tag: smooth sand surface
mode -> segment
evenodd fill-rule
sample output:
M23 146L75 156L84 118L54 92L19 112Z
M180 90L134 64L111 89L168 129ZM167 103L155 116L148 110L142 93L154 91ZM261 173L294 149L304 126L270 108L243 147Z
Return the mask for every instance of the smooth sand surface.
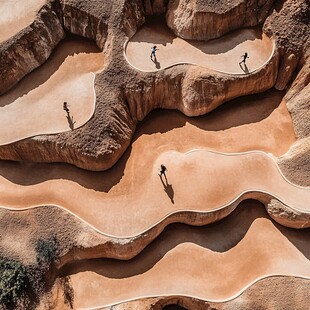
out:
M45 64L25 77L12 89L0 97L0 145L8 144L29 137L42 134L52 134L72 130L81 126L87 122L93 114L95 108L94 73L103 67L103 55L93 42L74 37L70 37L59 44ZM70 113L68 115L63 109L63 102L67 101Z
M21 30L29 25L34 21L36 14L40 9L47 1L45 0L27 0L23 1L19 0L0 0L0 43L8 39L13 36Z
M231 74L246 74L256 70L265 64L273 53L273 45L270 39L258 29L244 29L232 32L218 39L206 42L185 40L177 37L165 26L159 23L150 23L143 26L129 41L125 49L125 54L128 62L134 67L140 70L149 72L163 69L176 64L185 63L195 64L201 66L209 68L213 70ZM150 60L151 49L155 44L159 50L156 53L156 61ZM239 64L241 57L246 51L250 57L246 61L246 66Z
M0 205L15 208L21 208L44 205L59 205L85 220L106 234L118 237L128 237L137 235L145 231L170 214L182 210L189 210L201 212L214 210L229 205L244 192L266 192L278 198L289 207L310 213L310 188L297 187L287 181L282 175L272 157L262 152L253 152L241 154L227 154L215 153L204 150L196 150L185 153L180 153L173 151L165 152L156 158L151 167L144 175L144 181L140 183L131 173L131 188L120 188L118 193L112 192L107 194L85 189L77 184L64 180L51 180L31 186L17 186L2 178L1 183L5 186L0 199ZM158 177L158 169L163 162L168 168L167 179Z
M62 276L70 275L70 282L74 291L74 308L91 308L146 296L173 295L188 295L211 301L222 301L231 299L238 295L250 285L262 278L274 275L286 275L310 278L310 254L308 245L310 240L310 233L309 229L301 231L281 227L270 220L264 210L257 202L247 201L230 216L217 224L197 228L179 224L167 227L161 235L141 253L133 259L128 261L122 261L107 259L99 259L73 263L63 269Z
M260 95L244 97L226 104L205 116L194 118L188 118L179 112L159 110L151 113L138 129L132 145L118 163L111 169L105 172L95 172L85 171L65 164L33 164L6 162L0 162L0 205L15 208L19 208L50 204L60 205L70 210L106 233L124 236L138 233L152 225L170 212L183 209L210 210L234 199L240 190L253 189L257 183L263 190L273 190L283 183L295 192L295 188L284 181L272 159L264 154L256 154L229 156L212 154L203 150L197 159L171 150L184 153L194 148L200 148L225 152L240 152L258 149L280 155L286 152L295 139L290 118L280 92L270 91ZM170 200L157 173L162 160L168 166L167 178L174 192L174 205ZM234 178L224 178L221 174L231 173ZM243 158L251 159L249 165L243 165ZM197 168L192 171L191 167L198 159ZM220 168L215 170L208 158ZM222 188L227 197L221 194L215 197ZM293 197L288 201L297 207ZM305 203L298 202L301 208L305 208ZM226 158L228 162L221 162L221 158ZM226 164L238 165L226 168ZM256 177L255 173L256 169L260 171ZM249 180L243 179L249 175ZM211 193L214 188L217 193ZM255 169L247 172L248 168ZM188 166L185 170L182 165Z

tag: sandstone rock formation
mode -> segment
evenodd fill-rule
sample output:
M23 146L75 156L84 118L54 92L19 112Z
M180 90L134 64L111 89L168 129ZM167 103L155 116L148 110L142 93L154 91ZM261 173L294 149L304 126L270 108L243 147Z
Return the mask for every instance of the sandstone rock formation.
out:
M53 28L52 41L39 56L23 52L25 47L21 49L18 44L23 31L10 40L1 45L3 51L0 61L2 72L7 72L5 80L1 85L3 92L14 85L20 78L42 63L48 56L52 49L64 35L63 29L95 40L98 45L106 51L106 58L109 62L106 69L96 77L95 88L97 96L96 111L93 119L82 128L70 133L35 137L0 147L0 159L46 162L68 162L83 168L93 170L103 170L111 167L122 154L129 144L137 121L143 119L153 108L177 108L191 116L208 112L220 104L237 96L263 91L273 86L277 75L277 55L273 59L270 65L261 71L247 78L239 78L212 73L207 70L190 66L178 66L163 72L144 74L133 71L122 57L122 47L127 35L131 36L145 20L143 4L138 1L125 1L124 5L114 1L113 7L108 3L98 5L99 9L93 9L97 4L87 4L74 0L67 2L54 0L40 10L38 21L50 13L54 17L46 24ZM304 16L307 7L303 0L297 3L286 1L279 13L284 17L286 11L291 8L289 29L300 29L299 25L304 20L299 16ZM305 48L306 26L302 26L302 33L293 32L290 36L296 35L295 42L301 53ZM274 13L268 19L264 27L269 35L276 31L278 15ZM281 53L288 32L280 31L276 36L277 46ZM290 78L292 70L286 71L281 64L279 76L286 74L286 83ZM42 50L40 41L34 41L31 51ZM16 62L8 66L12 61L12 54L16 58L24 58L23 62ZM35 21L34 25L46 27L44 22ZM289 61L305 58L290 56ZM221 2L220 10L229 9ZM286 59L282 52L280 64ZM207 88L208 92L199 92L203 88ZM296 18L296 27L291 27ZM34 32L30 31L28 41ZM253 1L253 5L263 5ZM13 54L10 49L17 49ZM16 68L17 63L21 69ZM207 2L209 9L211 4Z
M274 0L255 0L247 1L239 0L229 1L221 0L215 2L211 0L171 0L169 4L166 16L168 26L179 36L186 39L201 40L208 40L217 38L230 31L243 27L255 26L264 22L273 4Z

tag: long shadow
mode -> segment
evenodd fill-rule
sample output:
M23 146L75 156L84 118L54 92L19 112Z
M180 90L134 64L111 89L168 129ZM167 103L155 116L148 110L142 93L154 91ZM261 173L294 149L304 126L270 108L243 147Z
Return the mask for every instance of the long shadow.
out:
M247 63L243 63L243 67L240 62L239 65L242 70L245 74L249 74L250 73L248 68L246 64Z
M133 138L133 142L143 135L150 135L156 133L164 133L176 128L184 127L188 123L196 127L206 131L219 131L252 123L258 122L268 117L279 105L285 93L274 90L270 90L266 92L256 95L241 97L224 104L215 110L203 116L190 118L177 111L167 110L157 110L150 113L138 126ZM77 183L86 188L98 191L107 192L120 181L124 174L124 170L131 152L131 146L129 146L125 153L115 165L109 170L102 172L97 172L87 171L68 164L58 163L44 164L9 162L11 161L0 161L0 175L13 183L26 186L36 184L53 179L66 179Z
M169 198L170 198L171 202L174 204L174 191L172 185L173 184L169 184L166 174L166 173L163 174L165 179L164 181L162 175L159 176L164 188L164 190Z
M178 245L190 242L215 252L223 253L228 251L237 245L245 236L253 223L256 219L263 218L270 220L277 229L308 259L310 259L310 249L309 245L310 239L310 229L296 230L288 228L282 227L270 219L263 205L256 201L252 200L248 200L241 203L233 213L223 220L217 223L200 227L195 227L182 224L172 224L166 227L162 233L136 257L130 260L126 261L111 259L96 259L76 262L66 265L60 272L60 276L65 276L87 271L91 271L106 277L120 279L142 274L149 270L165 256L170 251Z
M278 108L285 94L286 93L272 89L263 93L245 96L227 102L216 109L202 116L194 117L188 117L179 111L171 110L160 110L160 109L153 111L138 125L136 133L136 138L142 135L167 132L175 128L180 128L184 126L188 123L196 127L206 131L220 131L241 126L247 124L257 123L267 118L277 108Z
M135 42L151 43L155 45L157 44L161 44L165 46L169 43L171 44L175 38L175 36L173 32L166 26L166 22L164 17L160 17L156 16L156 18L150 18L142 25L141 29L137 31L137 32L130 40L130 41Z
M59 68L68 56L73 56L74 54L85 53L93 53L100 52L99 48L91 41L77 36L71 35L67 35L66 39L62 40L55 49L52 53L48 60L42 65L27 75L16 85L6 93L0 96L0 107L3 107L13 102L27 93L45 83Z
M130 145L123 155L112 168L106 171L102 172L87 171L66 163L34 163L26 162L0 161L0 175L13 183L25 186L29 186L47 181L47 180L60 179L70 180L79 184L85 188L103 192L107 192L121 180L124 174L125 167L131 152L131 147Z
M74 125L76 122L75 120L74 122L73 116L71 116L69 111L66 111L67 115L66 116L69 126L71 130L74 130Z
M156 56L154 59L150 59L154 62L156 68L159 69L161 68L160 64L157 59Z
M237 46L246 41L253 41L257 39L262 39L262 31L261 27L256 27L252 28L235 30L225 35L220 38L211 40L207 42L190 40L185 40L189 43L195 48L201 50L204 54L214 55L218 54L225 53L233 49Z
M235 30L217 39L209 40L208 42L204 41L192 40L184 40L195 48L201 50L203 53L211 55L225 53L233 49L237 46L246 41L253 41L256 39L262 39L262 31L261 27L254 27L245 29ZM165 46L169 43L171 44L176 37L174 33L166 25L166 21L159 18L148 20L142 27L130 40L132 42L142 42L156 44L161 44Z

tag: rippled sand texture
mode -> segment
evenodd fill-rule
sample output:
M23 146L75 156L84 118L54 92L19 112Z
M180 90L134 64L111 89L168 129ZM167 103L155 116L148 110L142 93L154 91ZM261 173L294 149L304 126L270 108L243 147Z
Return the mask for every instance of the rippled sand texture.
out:
M83 39L72 37L61 42L46 63L28 75L23 79L12 89L0 97L0 144L8 144L32 136L44 134L52 134L71 130L79 127L86 123L94 113L95 103L94 81L96 72L102 68L104 59L102 54L95 44ZM63 102L67 101L69 109L69 115L63 109Z

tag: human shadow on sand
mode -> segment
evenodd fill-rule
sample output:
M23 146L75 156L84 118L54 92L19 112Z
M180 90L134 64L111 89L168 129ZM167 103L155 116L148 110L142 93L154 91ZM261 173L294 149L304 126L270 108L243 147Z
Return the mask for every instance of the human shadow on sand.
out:
M171 201L174 205L174 191L172 185L173 184L169 184L168 181L167 177L165 173L161 174L163 175L159 175L159 176L164 188L164 190L169 198L170 198ZM163 178L164 175L164 180Z
M47 82L57 71L65 61L68 57L76 55L82 53L100 53L100 49L96 46L94 42L74 35L67 34L66 39L62 40L58 45L52 52L50 57L44 63L21 79L18 83L4 94L0 96L0 107L3 107L12 103L18 99L32 91Z
M69 111L66 111L67 115L66 116L69 126L71 130L74 130L74 124L77 122L73 120L73 116L71 116Z
M239 63L239 65L242 70L245 74L249 74L250 73L248 68L246 64L244 63L242 67L241 63Z
M285 93L273 89L260 94L245 96L226 103L206 115L190 118L178 111L158 110L152 112L142 121L138 125L132 140L134 142L144 135L151 135L155 133L165 133L174 129L183 127L188 123L196 127L205 131L219 131L248 124L255 123L267 118L280 104ZM0 175L13 183L26 186L40 183L48 180L57 179L66 179L77 183L86 188L102 192L107 192L114 186L119 183L124 175L124 171L132 151L132 147L130 143L128 147L123 155L112 168L101 172L88 171L63 163L36 163L24 162L0 161ZM167 192L172 192L171 188L167 188Z
M160 64L157 59L156 57L153 59L151 59L154 64L155 64L156 68L156 69L160 69L161 68Z

